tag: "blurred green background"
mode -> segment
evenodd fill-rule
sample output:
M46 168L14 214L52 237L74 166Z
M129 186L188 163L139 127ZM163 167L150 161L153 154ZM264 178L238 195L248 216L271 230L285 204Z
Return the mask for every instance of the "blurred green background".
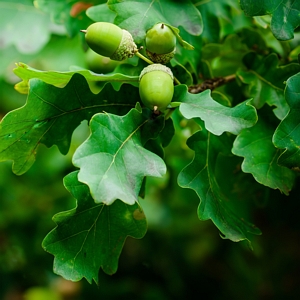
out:
M0 299L10 300L117 299L292 299L300 299L300 224L299 220L300 202L299 179L289 197L267 188L259 188L252 197L245 196L246 203L241 201L244 212L263 232L263 236L253 236L252 243L255 250L250 251L245 243L235 243L221 239L218 231L211 221L199 222L196 211L199 201L193 191L179 188L176 181L178 173L192 159L192 153L184 144L189 134L188 123L177 114L173 114L178 133L166 150L167 176L161 179L148 179L146 187L146 198L140 201L147 216L149 227L146 236L140 240L128 238L120 258L118 272L111 277L99 271L99 286L88 284L85 280L75 283L66 281L52 272L53 257L42 249L41 244L44 237L55 225L51 219L54 214L74 207L75 202L63 186L62 178L75 168L71 164L72 153L88 134L87 124L83 123L74 133L71 150L63 157L56 148L39 147L36 163L27 173L19 177L12 173L10 162L0 162ZM49 16L38 11L32 5L32 1L0 1L0 22L2 30L0 34L0 120L8 112L25 104L27 97L16 92L13 85L19 81L12 71L15 63L22 62L41 70L67 71L74 66L88 68L87 57L78 34L69 39L63 26L53 25ZM23 6L17 9L12 4Z

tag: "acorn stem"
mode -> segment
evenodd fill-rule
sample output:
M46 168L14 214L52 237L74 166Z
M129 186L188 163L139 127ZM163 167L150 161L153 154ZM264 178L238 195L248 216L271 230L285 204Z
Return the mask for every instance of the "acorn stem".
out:
M136 51L135 54L137 56L149 64L153 64L153 62L147 58L138 51Z
M86 30L80 30L80 32L86 33L88 31Z
M165 116L165 120L169 119L174 111L175 111L175 108L170 108L172 109L169 109Z
M136 51L135 54L137 56L143 60L151 65L151 64L155 64L154 63L143 55L138 51ZM174 80L177 85L180 85L181 84L179 80L174 76Z
M181 84L179 80L174 76L174 80L177 85L180 85Z

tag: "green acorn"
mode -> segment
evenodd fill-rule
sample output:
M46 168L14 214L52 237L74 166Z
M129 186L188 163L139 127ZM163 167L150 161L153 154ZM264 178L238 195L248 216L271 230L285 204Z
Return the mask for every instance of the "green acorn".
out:
M89 48L86 53L85 58L86 63L89 70L93 71L93 72L106 74L114 71L114 70L117 66L121 64L121 62L114 60L112 60L108 57L103 56L95 52L90 48Z
M145 42L146 46L146 52L148 56L153 62L158 63L165 64L169 62L174 56L176 51L176 37L171 28L163 23L159 23L155 25L148 31L147 30Z
M85 38L87 43L92 50L101 55L108 57L113 60L121 61L134 56L134 55L138 50L136 44L135 44L131 34L126 30L122 29L116 25L111 23L103 22L97 22L92 24L85 30L80 30L85 33Z
M154 110L155 113L159 111L164 111L172 100L174 92L173 75L171 69L161 64L153 64L144 68L141 73L139 79L139 91L140 97L144 105L149 108Z

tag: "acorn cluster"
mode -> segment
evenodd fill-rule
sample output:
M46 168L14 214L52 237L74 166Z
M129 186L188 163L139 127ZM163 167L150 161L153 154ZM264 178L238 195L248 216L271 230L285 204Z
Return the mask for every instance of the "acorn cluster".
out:
M145 106L153 110L156 114L165 110L172 100L174 92L173 75L171 69L165 66L174 56L176 49L176 37L172 29L167 25L163 23L158 23L147 31L145 40L146 52L152 63L143 69L139 78L139 92L141 100ZM91 25L85 30L81 30L85 35L85 39L89 47L97 53L112 60L121 61L134 56L139 51L130 33L114 24L105 22L96 22Z

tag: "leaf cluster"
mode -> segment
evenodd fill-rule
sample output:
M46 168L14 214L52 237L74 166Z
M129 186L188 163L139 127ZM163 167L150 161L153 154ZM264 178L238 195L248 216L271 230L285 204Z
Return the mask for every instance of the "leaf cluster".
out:
M64 178L64 186L76 200L76 208L53 216L56 226L43 241L43 248L55 256L54 271L70 280L77 281L84 277L90 282L98 282L98 269L110 274L116 273L118 259L127 236L142 238L148 228L142 207L146 177L165 177L168 168L165 150L173 138L180 137L193 154L192 160L183 167L178 177L178 186L194 191L199 199L197 214L200 220L211 220L226 240L246 241L251 248L251 235L260 234L260 230L241 215L235 206L236 200L243 201L259 187L265 189L276 189L288 196L300 169L299 149L300 145L299 119L300 67L296 58L300 7L297 1L262 1L242 0L239 5L234 0L210 1L158 1L142 0L69 2L37 0L33 2L38 10L28 4L28 11L37 15L42 11L64 26L68 35L75 36L79 30L95 21L112 22L129 31L138 45L143 46L146 33L157 21L169 24L176 33L178 42L176 55L169 65L177 79L173 100L165 113L158 115L143 106L138 93L138 76L147 63L137 58L128 59L109 74L99 74L79 66L66 71L41 70L19 62L13 72L22 80L15 85L17 91L27 95L26 104L4 116L0 124L0 161L12 161L13 173L20 175L28 171L33 164L40 144L50 147L56 145L63 155L69 153L73 131L84 121L88 122L90 135L74 152L72 163L76 169ZM6 48L11 42L21 49L20 39L5 41ZM4 7L14 15L19 10L13 5ZM244 181L256 180L251 190ZM188 125L179 130L178 121ZM31 46L42 47L35 40ZM185 128L189 134L186 138L182 132ZM86 48L84 40L78 47ZM268 13L272 19L265 18Z

